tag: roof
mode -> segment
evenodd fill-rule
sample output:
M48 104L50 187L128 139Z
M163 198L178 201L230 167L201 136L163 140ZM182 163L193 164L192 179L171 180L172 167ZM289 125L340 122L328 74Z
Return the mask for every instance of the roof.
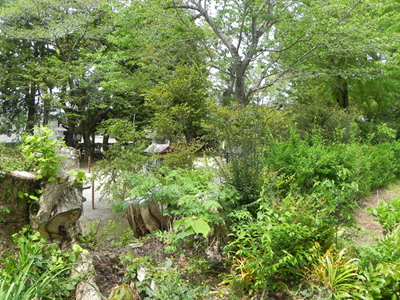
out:
M152 144L144 150L144 152L149 153L156 153L160 154L165 152L169 149L170 145L168 144Z

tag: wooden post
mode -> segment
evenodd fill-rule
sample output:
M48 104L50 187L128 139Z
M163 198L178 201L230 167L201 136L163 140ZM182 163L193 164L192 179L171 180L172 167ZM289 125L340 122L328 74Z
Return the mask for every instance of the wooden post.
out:
M95 187L93 179L92 182L92 189L91 187L92 191L92 210L96 209L95 208L94 203L94 189Z
M94 203L94 182L92 179L92 188L91 186L92 194L92 210L96 209L95 208ZM91 156L89 156L88 159L88 172L90 175L91 167Z

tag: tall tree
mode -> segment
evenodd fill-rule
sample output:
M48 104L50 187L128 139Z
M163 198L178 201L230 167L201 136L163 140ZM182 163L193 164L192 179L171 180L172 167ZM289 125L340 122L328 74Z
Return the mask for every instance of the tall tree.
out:
M304 1L260 0L238 1L231 0L207 1L186 0L188 1L172 1L169 7L179 9L193 11L193 19L209 27L214 34L216 40L213 44L203 40L203 44L215 55L215 59L210 57L211 64L225 76L227 84L224 95L233 98L242 105L248 105L255 96L283 79L304 76L313 76L322 69L307 70L302 68L304 63L312 58L312 54L318 49L325 49L331 53L335 51L343 52L352 49L361 50L365 44L372 44L371 40L364 40L369 31L358 29L371 19L372 15L360 14L364 10L372 10L369 4L359 0L345 1ZM347 105L347 96L346 85L342 77L337 77L338 95L343 106ZM187 26L192 28L195 24L186 22ZM359 37L354 41L350 40L355 36Z
M136 126L148 125L151 119L153 128L164 134L164 138L172 140L176 138L171 136L172 131L179 135L176 131L177 119L170 115L166 103L165 96L172 90L176 93L180 87L182 91L201 77L204 84L203 91L208 82L205 81L206 71L202 66L205 58L204 51L199 47L197 35L204 35L199 27L194 33L180 22L180 16L173 11L169 14L160 15L161 4L157 1L134 1L128 5L124 5L118 8L119 12L115 20L113 33L109 35L107 47L97 59L102 62L95 67L104 70L105 77L101 84L105 91L108 91L114 95L115 103L111 112L113 118L125 118L130 121L134 120ZM192 121L186 118L186 122L180 123L187 138L197 136L200 117ZM184 97L178 100L176 95L172 96L176 101L171 105L176 108L178 101L183 106L191 107L193 103L185 103L185 101L203 101L205 97L201 96L197 99L193 99L193 94L179 94ZM145 99L147 94L152 94L145 105ZM167 130L167 126L173 126L174 130ZM181 18L188 18L191 16L184 16L181 11ZM182 87L174 85L178 80ZM182 78L184 72L189 78ZM162 120L165 116L169 121ZM163 95L159 98L161 89ZM193 74L197 70L199 74ZM206 102L200 105L206 106ZM184 118L182 113L180 120ZM178 130L180 134L183 130Z
M31 68L36 75L34 88L36 100L36 105L40 103L45 110L49 108L47 100L52 99L53 103L58 103L57 110L64 113L62 119L72 132L79 126L84 133L87 152L90 156L90 142L89 135L93 133L95 126L89 126L87 120L94 122L101 120L101 115L108 110L104 107L106 101L97 101L98 97L93 97L93 91L99 92L98 80L92 80L95 67L90 55L102 48L106 42L106 35L110 32L112 12L111 3L100 0L76 0L67 2L59 0L42 0L38 1L28 0L17 0L5 4L0 11L2 21L1 32L5 39L22 42L29 45L43 45L42 48L51 51L51 56L37 55L35 64L30 64ZM66 140L69 145L73 145L72 135ZM33 87L28 94L32 95ZM93 114L93 106L96 106L95 111Z
M46 44L40 41L28 41L0 36L1 61L0 78L1 85L0 88L0 109L3 121L7 119L6 123L10 124L14 122L13 126L5 126L5 130L14 129L18 131L23 130L31 131L34 126L39 122L38 115L42 107L39 97L43 84L46 85L40 72L37 67L41 60L48 58L55 50L49 49Z
M392 128L398 128L397 122L398 102L400 91L398 51L399 43L400 24L397 12L398 4L394 2L386 2L372 0L363 1L362 5L354 9L353 14L363 25L359 30L350 31L334 43L328 44L315 50L312 55L312 59L301 67L314 76L300 77L290 83L289 91L292 100L300 105L296 109L301 110L301 107L313 110L318 106L327 113L321 120L331 119L333 109L338 108L354 112L358 119L363 121L359 123L362 128L374 129L373 122L381 122L390 123ZM304 115L306 111L297 112Z

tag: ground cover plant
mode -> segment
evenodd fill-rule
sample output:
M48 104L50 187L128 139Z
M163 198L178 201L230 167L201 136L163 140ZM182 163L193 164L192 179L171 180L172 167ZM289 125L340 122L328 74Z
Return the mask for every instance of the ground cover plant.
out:
M27 226L21 233L13 235L16 248L18 251L16 255L9 252L3 254L0 260L0 299L4 300L19 299L66 299L71 297L75 292L75 288L78 283L83 280L85 274L81 274L72 278L69 277L70 273L74 266L80 253L87 251L76 245L71 253L65 252L60 250L58 244L47 245L38 232L32 233Z
M147 171L125 169L118 174L125 189L125 195L134 198L149 199L163 204L165 214L170 214L175 221L171 233L158 235L165 245L165 251L173 257L179 256L183 248L202 251L211 245L217 236L220 242L220 253L229 269L222 270L219 281L225 289L230 290L230 297L250 295L263 297L285 290L288 297L302 294L303 296L333 298L366 296L367 286L376 283L366 279L367 269L358 263L360 257L357 251L351 250L351 233L356 226L353 213L358 206L360 198L366 195L373 189L395 180L400 166L394 161L400 145L391 136L379 143L368 140L362 141L349 134L344 142L339 134L332 140L327 140L317 131L305 138L293 127L287 137L268 135L263 146L257 148L259 152L246 158L258 160L254 165L251 161L248 166L262 164L261 171L257 176L259 196L251 201L242 201L243 192L235 192L235 186L229 178L232 172L239 172L236 176L242 176L238 168L230 168L230 164L220 173L215 168L167 168L163 165L153 166ZM191 288L195 289L195 277L191 277ZM118 201L121 210L125 201ZM212 181L216 177L220 177L219 183ZM300 286L304 289L295 292ZM147 263L156 263L150 259ZM133 262L125 261L129 265Z

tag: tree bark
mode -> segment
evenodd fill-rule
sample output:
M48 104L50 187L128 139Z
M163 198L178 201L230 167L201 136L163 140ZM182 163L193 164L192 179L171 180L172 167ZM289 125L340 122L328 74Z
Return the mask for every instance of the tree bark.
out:
M67 159L60 164L64 169L59 171L59 179L53 182L43 181L37 180L35 174L29 172L13 171L1 177L0 178L0 209L5 210L6 207L11 213L0 212L0 252L5 249L12 247L12 234L19 232L23 226L28 225L37 230L45 237L51 241L56 242L63 246L74 243L75 235L71 227L76 223L82 212L82 189L81 185L69 180L69 176L64 170L68 170L73 169L77 170L79 166L79 162L77 159L79 155L78 151L72 148L62 148L58 151L67 156ZM37 196L39 200L33 200L28 196ZM39 196L34 190L40 190L43 192Z
M349 106L348 85L346 79L340 75L339 74L337 79L336 94L336 100L340 107L345 109L349 107Z
M149 200L143 201L132 201L126 210L127 219L133 232L135 237L138 238L152 232L159 230L167 230L171 228L171 220L170 216L163 215L162 210L162 204Z

